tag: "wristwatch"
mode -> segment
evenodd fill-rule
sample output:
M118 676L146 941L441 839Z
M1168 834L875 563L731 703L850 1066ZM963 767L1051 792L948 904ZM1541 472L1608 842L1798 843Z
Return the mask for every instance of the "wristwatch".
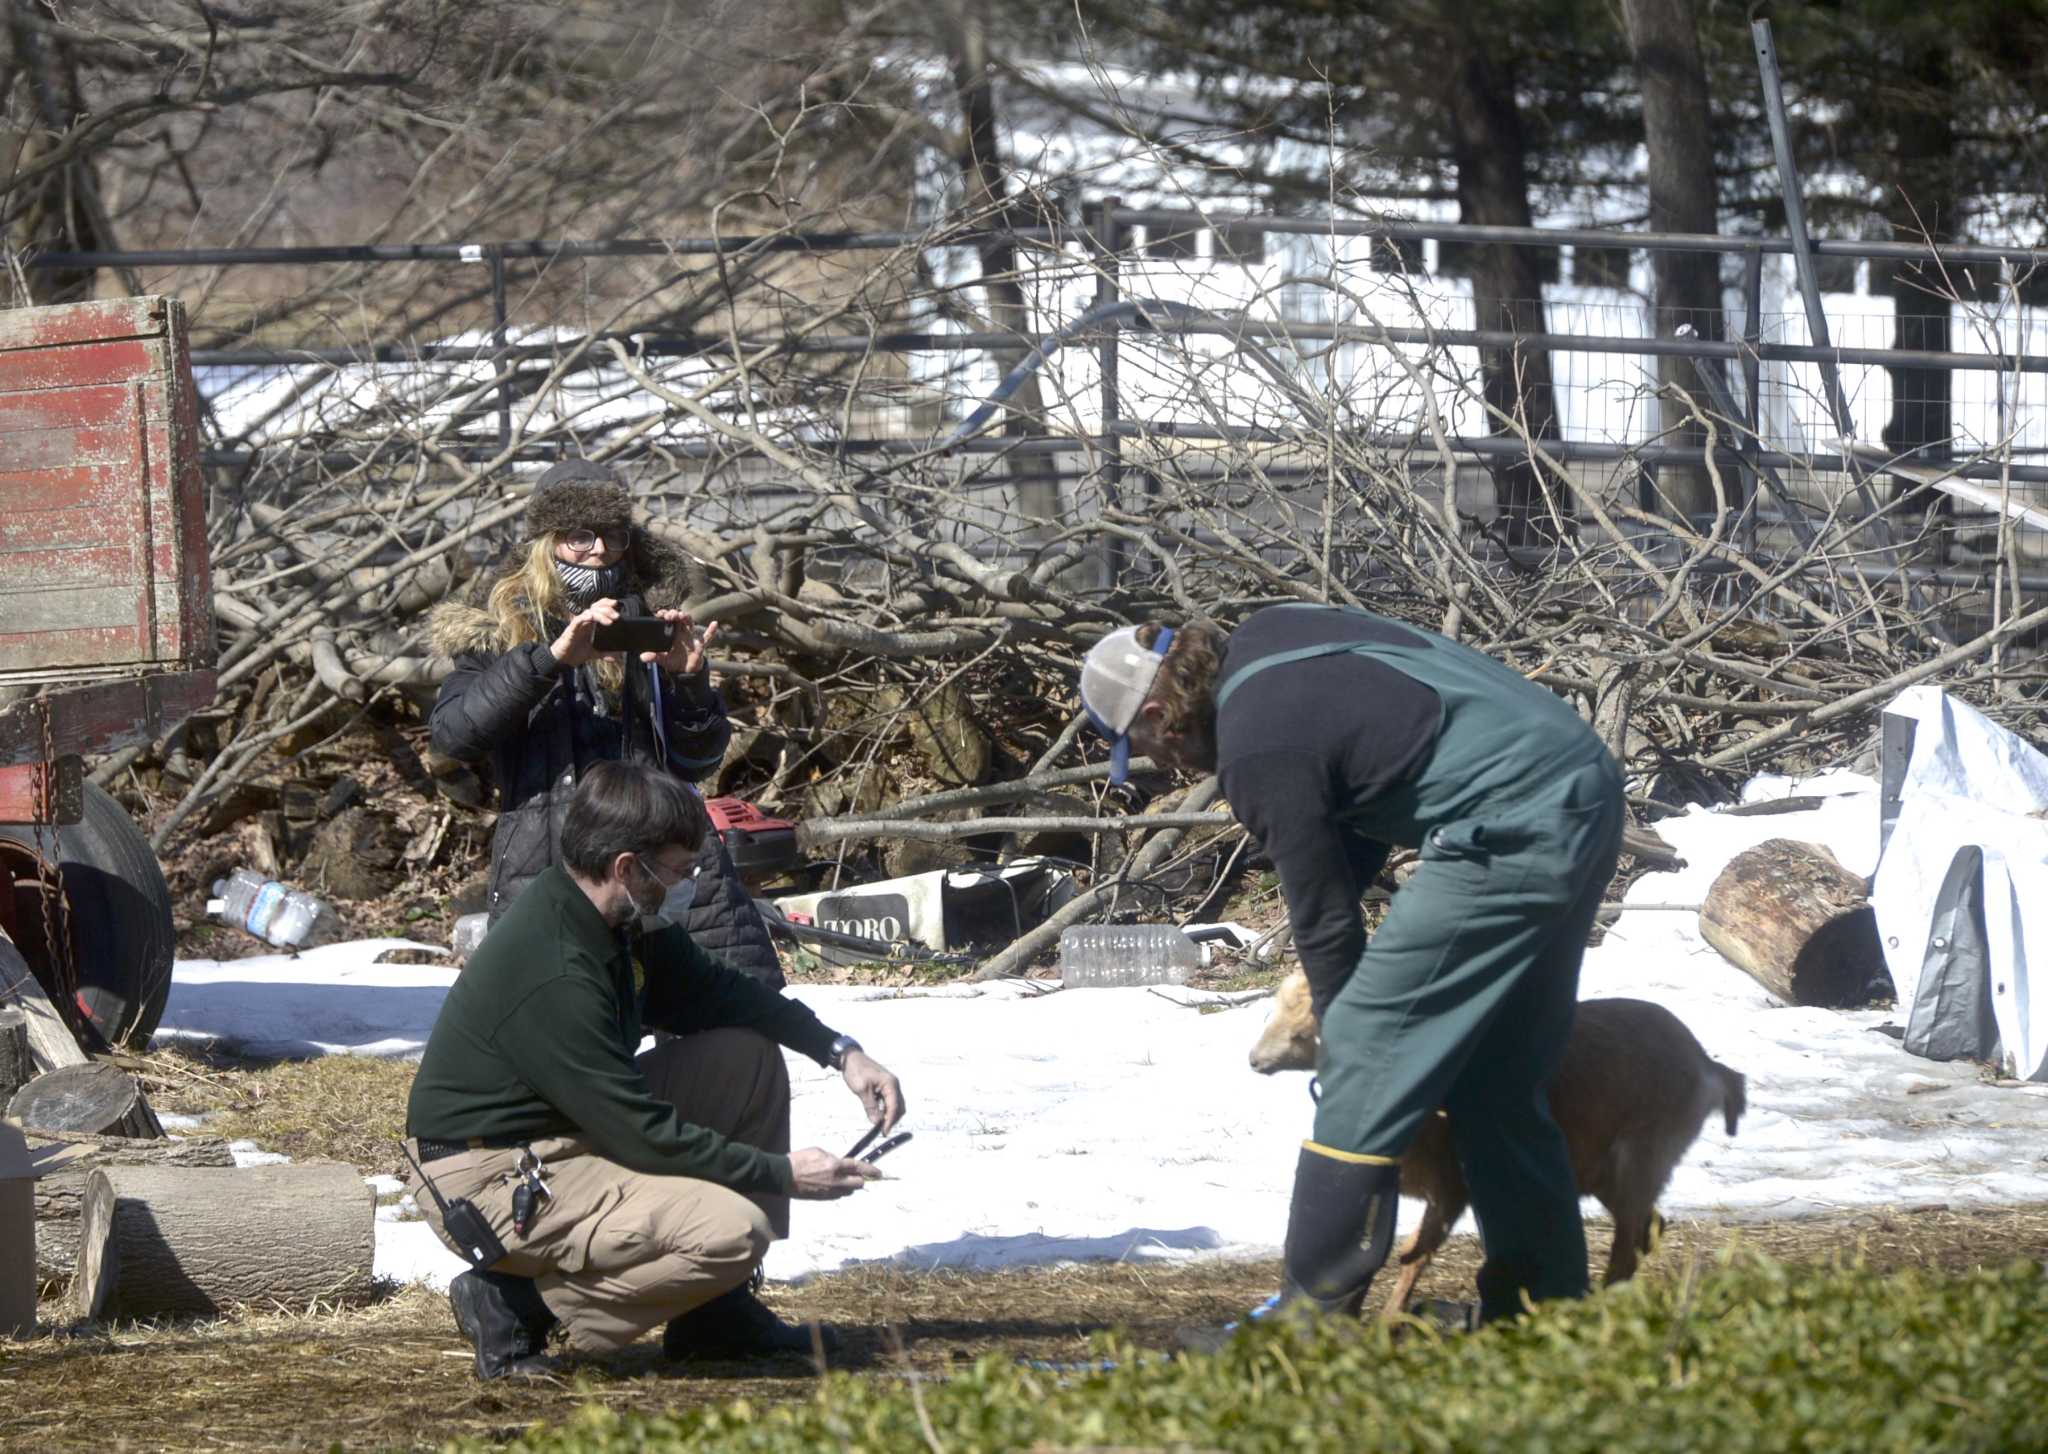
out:
M860 1043L849 1035L841 1034L832 1039L828 1052L828 1063L834 1071L843 1070L846 1057L851 1053L862 1050Z

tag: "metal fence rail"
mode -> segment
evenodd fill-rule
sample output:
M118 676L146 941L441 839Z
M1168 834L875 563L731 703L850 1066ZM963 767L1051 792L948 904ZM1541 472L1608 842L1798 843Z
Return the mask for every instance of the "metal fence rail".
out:
M1817 240L1810 252L1856 294L1863 311L1832 313L1834 342L1816 347L1794 290L1771 265L1794 255L1796 239L1561 228L1503 228L1362 217L1284 217L1128 207L1103 199L1066 218L1011 229L790 233L741 236L46 253L22 259L26 269L163 268L171 290L197 269L428 265L487 267L489 311L467 339L399 337L294 349L228 346L195 352L211 395L318 395L323 372L405 409L463 397L445 443L457 456L488 460L513 448L522 389L576 346L590 351L580 386L615 406L629 387L589 380L610 365L601 334L534 341L543 320L517 319L509 299L512 276L578 259L733 259L757 255L919 251L963 260L954 271L972 282L975 250L996 241L1028 244L1021 278L1041 305L1103 304L1169 293L1206 316L1118 318L1070 339L1058 385L1064 416L1034 437L969 440L955 450L966 461L999 453L1077 479L1060 461L1080 459L1097 492L1116 500L1133 440L1280 441L1286 431L1177 413L1194 349L1264 347L1346 408L1344 391L1375 382L1397 351L1429 350L1474 374L1480 348L1539 350L1552 356L1562 425L1544 450L1567 464L1639 471L1702 461L1702 446L1658 428L1653 399L1658 358L1685 357L1719 366L1754 447L1715 456L1728 472L1796 468L1823 493L1859 473L1834 445L1839 432L1819 368L1842 377L1846 407L1866 442L1878 438L1909 370L1948 379L1942 407L1964 423L1951 471L2048 498L2048 431L2048 320L2033 307L2048 248ZM700 331L620 334L640 358L679 366L745 349L785 360L900 356L915 366L849 431L827 418L786 426L845 462L925 451L991 384L997 355L1013 357L1039 340L1006 332L883 326L871 332L800 336L753 328L740 338ZM1517 333L1476 326L1461 270L1487 244L1541 250L1548 327ZM1632 287L1640 256L1675 249L1728 259L1723 311L1696 319L1699 336L1679 338ZM1896 319L1875 306L1878 273L1904 263L1955 282L1957 297L1919 304L1944 311L1951 348L1887 347L1881 335ZM1513 457L1527 448L1468 408L1453 421L1452 451L1476 466ZM1395 411L1344 413L1362 446L1393 453L1418 449L1421 433ZM730 459L733 449L686 432L651 435L639 448L681 457ZM209 457L218 465L246 465L262 444L227 431ZM1383 298L1386 317L1361 317L1345 298ZM1319 287L1304 257L1344 287ZM2048 558L2031 531L2022 558ZM557 446L536 446L518 456L547 459Z

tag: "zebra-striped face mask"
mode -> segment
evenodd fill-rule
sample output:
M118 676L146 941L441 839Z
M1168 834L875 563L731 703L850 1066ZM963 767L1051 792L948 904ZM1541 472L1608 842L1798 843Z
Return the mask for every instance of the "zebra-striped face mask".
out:
M623 586L625 570L622 562L604 567L592 567L555 559L553 565L572 607L580 612L599 599L617 597Z

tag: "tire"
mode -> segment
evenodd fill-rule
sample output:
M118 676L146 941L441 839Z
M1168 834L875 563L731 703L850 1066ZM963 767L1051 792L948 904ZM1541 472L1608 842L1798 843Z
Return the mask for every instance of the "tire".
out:
M86 783L81 822L44 831L43 844L54 835L68 908L79 984L76 1003L108 1045L145 1048L162 1015L170 988L176 941L170 892L150 844L117 801L97 785ZM40 926L41 910L32 861L17 850L7 853L16 876L17 910L23 917L23 952L52 992ZM37 830L24 824L0 825L0 852L17 845L39 853Z

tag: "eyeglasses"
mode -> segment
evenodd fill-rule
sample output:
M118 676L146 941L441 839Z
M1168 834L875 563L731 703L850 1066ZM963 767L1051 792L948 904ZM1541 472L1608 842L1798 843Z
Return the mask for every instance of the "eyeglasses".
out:
M572 549L581 552L588 552L600 549L606 541L606 536L590 529L580 529L569 532L562 537L563 543ZM622 530L618 535L616 543L623 543L623 538L626 532Z
M689 868L672 880L667 879L651 858L639 858L638 860L643 871L666 891L687 880L697 880L703 867L701 860L694 860Z

